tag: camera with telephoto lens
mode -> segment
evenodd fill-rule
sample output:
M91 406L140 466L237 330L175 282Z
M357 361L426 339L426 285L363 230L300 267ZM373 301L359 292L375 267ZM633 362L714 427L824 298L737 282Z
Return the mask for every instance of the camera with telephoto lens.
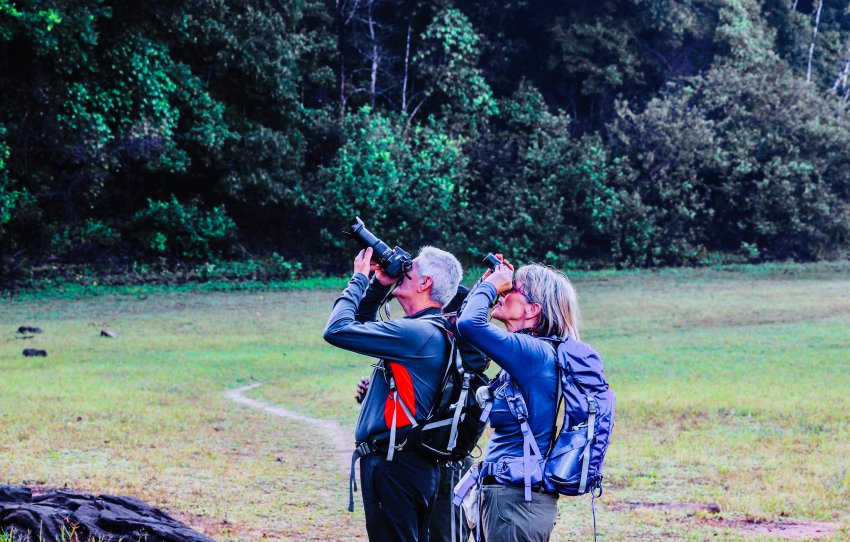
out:
M391 249L388 245L379 239L366 228L364 222L357 216L346 234L356 241L364 248L372 247L373 251L372 260L378 264L388 275L394 278L398 278L405 274L412 266L413 259L409 253L397 246Z

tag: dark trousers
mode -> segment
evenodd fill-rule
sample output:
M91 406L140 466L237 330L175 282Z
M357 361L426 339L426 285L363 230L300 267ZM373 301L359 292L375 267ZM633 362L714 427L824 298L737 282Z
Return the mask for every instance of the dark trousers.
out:
M429 542L428 527L438 488L440 475L438 461L427 459L412 451L402 451L395 454L393 461L387 462L385 453L377 452L361 458L360 465L361 489L365 512L366 526L370 542Z
M469 532L464 515L460 506L453 507L452 503L454 487L474 462L469 456L465 460L454 462L440 462L440 481L438 493L430 523L430 542L455 542L459 539L465 542L469 537ZM452 531L451 518L454 517L456 537L452 540L451 535ZM454 507L454 515L451 512Z

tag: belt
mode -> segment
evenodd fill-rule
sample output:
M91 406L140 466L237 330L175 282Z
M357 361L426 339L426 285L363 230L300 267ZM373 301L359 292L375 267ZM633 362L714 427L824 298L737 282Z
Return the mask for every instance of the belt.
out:
M515 486L499 482L495 476L488 475L481 478L481 486L497 486L514 487L519 488L522 486ZM531 488L531 491L537 493L547 495L558 495L558 491L552 491L545 489L541 484L540 486Z
M370 451L361 455L378 451L387 452L389 445L389 431L384 431L369 436L363 441L355 443L355 447L365 451L364 444ZM407 444L407 440L412 428L410 427L399 428L396 434L396 451L402 451Z
M353 492L357 490L355 478L355 463L362 457L375 453L381 453L386 454L389 450L389 439L384 437L385 433L370 438L363 442L357 443L354 451L352 455L349 484L350 496L348 511L353 512L354 507ZM400 433L401 443L396 446L395 451L396 454L405 452L404 448L407 443L408 430ZM416 453L415 448L408 453Z

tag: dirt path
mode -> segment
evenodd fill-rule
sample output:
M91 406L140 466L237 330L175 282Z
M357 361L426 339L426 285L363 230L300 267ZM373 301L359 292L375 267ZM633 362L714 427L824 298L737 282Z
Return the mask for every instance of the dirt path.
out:
M350 469L350 460L353 449L353 435L352 431L331 420L312 417L297 413L284 408L270 405L263 402L246 397L244 393L262 386L262 382L226 391L225 396L234 401L288 420L308 425L312 428L323 433L327 439L328 445L337 460L338 464L346 470Z

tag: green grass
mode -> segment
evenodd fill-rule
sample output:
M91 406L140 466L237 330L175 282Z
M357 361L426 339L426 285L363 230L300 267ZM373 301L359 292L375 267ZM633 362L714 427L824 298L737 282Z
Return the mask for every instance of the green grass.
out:
M223 391L254 382L266 383L248 395L313 416L332 418L351 431L359 408L350 398L358 378L369 373L369 360L331 347L321 340L321 331L332 303L343 280L333 282L226 291L211 288L134 287L31 292L0 301L0 482L139 496L220 540L365 540L361 511L347 514L347 473L339 461L324 461L330 446L316 429L277 418L226 400ZM822 264L663 271L573 273L585 316L584 339L599 349L619 398L615 430L606 466L606 492L597 503L599 540L771 540L740 527L767 521L830 521L840 526L828 541L846 540L850 534L850 315L850 264ZM563 498L554 540L589 539L591 525L590 500ZM14 338L14 329L24 324L39 325L45 332L27 341ZM697 511L687 506L651 506L647 503L717 504L720 514ZM23 347L45 348L48 358L23 358ZM115 341L97 336L104 326L120 334Z

